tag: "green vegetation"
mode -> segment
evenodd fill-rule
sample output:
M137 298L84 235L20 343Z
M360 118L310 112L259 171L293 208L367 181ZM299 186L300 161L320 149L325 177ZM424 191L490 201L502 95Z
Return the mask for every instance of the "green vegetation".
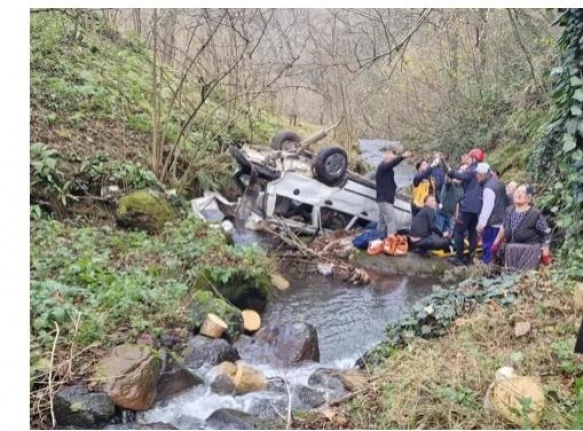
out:
M581 67L583 60L583 9L566 9L558 22L564 29L558 45L562 53L561 64L550 73L555 77L553 92L553 100L555 104L555 111L545 137L537 146L531 165L535 178L544 184L546 191L541 203L557 216L557 226L565 233L560 255L562 265L566 273L578 279L583 278L583 220L581 216L583 209L583 75Z
M93 26L85 26L60 11L35 13L31 17L31 141L41 142L57 152L50 156L62 158L67 180L81 169L80 165L88 163L94 168L85 167L85 171L102 174L100 178L91 178L96 182L104 180L122 180L120 173L130 178L124 185L139 188L134 182L144 170L153 169L150 162L152 132L151 80L152 54L139 41L122 37L108 26L98 13L87 11L94 22ZM180 141L181 154L172 173L167 179L170 187L177 186L182 193L197 194L205 189L225 187L229 184L232 160L221 143L236 140L251 140L255 143L266 144L281 127L279 120L259 110L240 115L229 124L219 91L206 101L195 118L185 139ZM174 108L171 112L162 114L160 135L168 149L178 139L181 125L188 118L188 110ZM163 66L160 94L162 106L169 106L172 92L181 78L179 74L167 66ZM194 106L198 101L199 89L187 80L182 93L182 107ZM151 172L143 179L153 183L156 177Z
M231 284L233 279L242 279L254 284L267 278L267 257L258 247L241 248L229 245L220 230L211 229L204 223L192 218L183 221L167 224L160 236L151 236L142 232L127 232L114 230L107 226L96 228L75 226L72 222L64 223L48 220L33 223L31 231L31 331L33 362L47 354L55 339L55 327L59 326L58 349L66 349L75 344L80 350L96 342L103 348L115 343L117 338L132 339L145 330L156 336L169 328L189 326L188 309L192 293L202 286L212 286L218 291Z

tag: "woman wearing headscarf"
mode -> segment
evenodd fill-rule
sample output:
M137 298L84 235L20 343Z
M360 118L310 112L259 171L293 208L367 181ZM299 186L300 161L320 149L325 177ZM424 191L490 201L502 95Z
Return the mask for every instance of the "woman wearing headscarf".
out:
M550 248L551 230L545 218L539 209L534 206L532 202L534 196L532 187L528 185L521 185L515 191L513 197L513 207L506 212L503 227L499 232L491 248L492 255L500 255L501 247L505 242L503 250L504 267L508 269L525 270L536 268L541 261L547 266L550 262Z

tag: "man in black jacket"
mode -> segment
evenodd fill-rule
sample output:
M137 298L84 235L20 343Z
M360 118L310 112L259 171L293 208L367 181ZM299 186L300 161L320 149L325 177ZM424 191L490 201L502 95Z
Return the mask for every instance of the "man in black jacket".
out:
M410 151L405 151L402 155L398 155L395 149L389 149L384 154L383 160L379 165L376 172L376 198L379 209L379 215L378 230L386 230L387 235L396 233L397 229L396 217L394 207L395 198L397 186L394 177L394 172L393 168L403 161L405 158L409 158L411 155Z
M437 201L433 195L429 195L425 198L424 207L414 217L411 223L409 238L414 251L417 249L424 251L442 249L440 250L450 251L450 245L449 232L441 232L436 224L436 215Z

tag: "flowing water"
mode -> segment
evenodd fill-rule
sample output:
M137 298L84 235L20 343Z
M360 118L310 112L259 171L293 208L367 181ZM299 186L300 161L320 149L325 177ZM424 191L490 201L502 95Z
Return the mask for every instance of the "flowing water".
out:
M374 277L376 282L367 286L358 286L342 283L335 279L304 271L291 270L285 275L292 285L287 291L275 291L262 317L263 324L272 323L283 323L303 320L313 325L317 331L320 353L320 363L288 369L280 369L251 363L268 377L284 376L291 385L307 385L309 376L318 368L346 369L352 367L357 359L368 350L383 340L386 325L396 319L416 302L431 293L431 281L414 277ZM266 392L260 392L237 396L218 395L211 392L208 383L203 386L199 386L138 415L138 422L166 422L182 429L203 428L205 419L214 411L221 408L229 408L251 413L257 403L267 398L271 400L284 396ZM385 145L387 141L361 141L363 157L375 166L383 155L377 150ZM234 234L235 244L257 243L265 247L269 245L270 240L250 231ZM396 180L399 185L405 185L411 179L412 169L404 164L396 169ZM194 371L206 380L208 376L208 367Z

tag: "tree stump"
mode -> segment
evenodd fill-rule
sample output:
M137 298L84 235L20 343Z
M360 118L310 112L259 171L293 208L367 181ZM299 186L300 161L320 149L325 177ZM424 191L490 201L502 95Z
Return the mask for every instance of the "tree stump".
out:
M251 332L255 332L260 328L261 324L261 319L259 315L256 311L250 309L242 310L242 314L244 323L244 327L246 331Z
M206 318L201 327L199 333L208 337L217 339L221 337L228 327L228 325L220 318L216 314L208 313Z

